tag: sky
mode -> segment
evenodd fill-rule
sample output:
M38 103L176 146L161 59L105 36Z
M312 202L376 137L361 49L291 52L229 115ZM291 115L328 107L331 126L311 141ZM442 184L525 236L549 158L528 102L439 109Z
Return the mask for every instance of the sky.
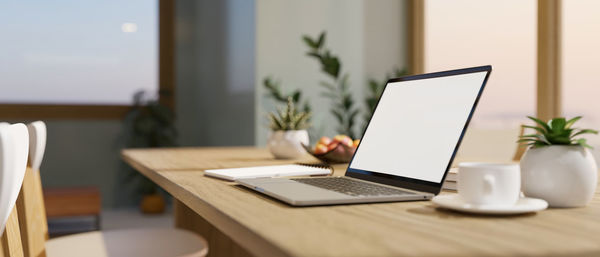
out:
M0 80L0 103L46 103L125 104L130 103L133 95L137 90L146 90L155 91L158 87L158 17L157 0L129 0L125 1L109 0L55 0L51 1L35 0L2 0L0 4Z

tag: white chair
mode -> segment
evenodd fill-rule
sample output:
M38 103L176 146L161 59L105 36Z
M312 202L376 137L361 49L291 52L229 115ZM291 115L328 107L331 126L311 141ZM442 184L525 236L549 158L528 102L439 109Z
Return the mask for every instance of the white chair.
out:
M6 123L0 123L0 236L0 256L7 257L23 257L23 250L20 236L18 216L15 205L24 177L27 160L28 142L27 129L24 124L9 125Z
M139 256L149 257L184 256L188 257L205 256L208 252L208 245L205 239L189 231L174 228L160 229L136 229L105 231L97 231L77 234L55 238L47 241L43 244L37 243L45 241L46 237L45 232L39 232L41 227L47 226L45 214L35 210L43 209L43 200L35 197L26 197L38 195L41 190L41 182L39 174L39 168L42 159L46 141L46 127L43 122L38 121L28 125L31 140L30 163L23 185L22 194L24 194L22 207L18 211L24 213L19 215L27 217L21 228L22 238L26 247L24 256L39 257L43 256L56 257L76 257L85 256L89 257L124 256L132 257Z

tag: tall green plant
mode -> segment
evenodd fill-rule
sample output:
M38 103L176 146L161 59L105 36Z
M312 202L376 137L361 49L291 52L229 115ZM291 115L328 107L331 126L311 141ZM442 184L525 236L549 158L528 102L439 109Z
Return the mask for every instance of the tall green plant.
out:
M354 127L356 123L355 120L360 111L355 106L354 100L348 84L348 74L341 74L341 63L339 57L332 54L330 50L324 47L327 33L323 32L316 38L312 38L306 34L301 38L309 48L307 55L312 58L318 60L321 66L321 70L330 77L330 81L321 81L320 84L324 90L322 95L332 100L330 111L334 116L338 122L337 132L341 134L345 134L353 138L356 136Z

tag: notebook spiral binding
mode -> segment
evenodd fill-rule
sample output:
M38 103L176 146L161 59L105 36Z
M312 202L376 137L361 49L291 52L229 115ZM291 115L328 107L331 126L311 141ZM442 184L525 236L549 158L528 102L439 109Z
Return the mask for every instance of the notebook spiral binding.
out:
M334 171L333 167L331 165L323 163L301 163L297 162L299 163L294 163L294 164L311 167L315 168L319 168L328 169L330 170L330 172L329 176L333 175ZM314 176L323 176L321 175L311 175Z

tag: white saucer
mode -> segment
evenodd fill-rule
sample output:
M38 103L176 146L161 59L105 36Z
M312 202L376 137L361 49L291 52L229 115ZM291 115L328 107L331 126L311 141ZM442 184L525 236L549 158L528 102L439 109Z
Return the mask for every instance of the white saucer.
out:
M513 214L519 214L539 211L547 208L548 206L547 202L541 199L521 197L515 205L475 205L464 202L458 194L451 194L449 195L440 195L433 197L432 202L437 206L453 210L464 212L483 214L508 215Z

